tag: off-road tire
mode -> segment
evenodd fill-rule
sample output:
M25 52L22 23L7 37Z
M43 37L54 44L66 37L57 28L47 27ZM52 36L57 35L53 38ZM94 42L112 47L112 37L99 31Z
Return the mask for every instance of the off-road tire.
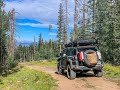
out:
M99 70L101 71L94 71L95 76L98 77L102 77L104 73L103 74L103 70Z
M58 74L62 75L64 72L64 68L63 70L61 66L58 62L57 66L57 70Z
M68 79L70 79L71 80L76 78L76 72L75 71L71 69L70 65L67 65L67 75Z

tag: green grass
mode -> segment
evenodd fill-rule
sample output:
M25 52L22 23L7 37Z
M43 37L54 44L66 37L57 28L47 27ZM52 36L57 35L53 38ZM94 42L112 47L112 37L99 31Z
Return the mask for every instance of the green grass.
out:
M120 66L113 66L109 64L105 64L104 71L105 77L117 83L118 83L119 86L120 84Z
M20 71L12 74L7 77L0 77L0 90L50 90L54 89L56 84L55 83L56 81L48 74L46 74L42 72L40 72L26 68L22 68Z
M104 71L105 69L105 75L112 78L120 78L120 66L113 66L109 64L105 64Z
M35 65L39 66L50 67L55 68L57 64L57 62L55 61L47 61L43 62L39 61L30 61L32 62L28 62L25 64L31 65Z

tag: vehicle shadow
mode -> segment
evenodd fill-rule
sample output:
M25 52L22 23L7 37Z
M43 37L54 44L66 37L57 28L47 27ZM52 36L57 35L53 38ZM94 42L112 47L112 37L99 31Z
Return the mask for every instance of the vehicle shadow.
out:
M76 78L84 77L88 78L86 77L94 77L96 76L92 73L87 73L81 74L83 73L77 73L76 76Z

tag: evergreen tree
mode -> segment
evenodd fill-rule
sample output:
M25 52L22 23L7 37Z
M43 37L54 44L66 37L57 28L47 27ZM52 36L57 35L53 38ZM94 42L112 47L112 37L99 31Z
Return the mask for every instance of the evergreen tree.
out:
M58 19L58 34L57 32L58 43L60 46L59 45L60 49L60 53L61 51L62 44L63 46L65 43L65 38L64 40L65 36L64 35L65 31L64 33L65 28L64 24L65 26L64 21L64 13L62 3L60 3L59 13L58 11L59 14Z
M120 29L120 23L119 21L120 17L119 13L119 9L118 9L120 4L119 0L96 0L95 3L95 7L96 5L94 14L95 16L95 22L94 26L96 34L96 39L97 37L100 43L100 45L99 45L103 55L104 55L104 57L107 62L111 62L113 64L119 65L120 63L119 58L118 58L120 54L118 53L120 53L119 48L120 44L119 40L120 32L119 33Z
M0 72L4 70L6 65L7 55L6 41L6 40L7 36L6 38L7 24L7 17L5 12L3 8L4 8L4 4L2 0L0 0L0 66ZM2 67L4 67L4 69L1 68ZM2 70L1 71L1 69L2 69Z
M43 43L42 34L40 33L39 37L38 46L38 50L42 49L43 47Z
M120 0L115 0L115 10L114 8L115 14L115 25L114 23L115 29L115 33L114 31L115 38L114 36L115 45L114 49L115 55L114 57L116 57L115 62L115 64L120 65L120 58L119 60L120 54Z

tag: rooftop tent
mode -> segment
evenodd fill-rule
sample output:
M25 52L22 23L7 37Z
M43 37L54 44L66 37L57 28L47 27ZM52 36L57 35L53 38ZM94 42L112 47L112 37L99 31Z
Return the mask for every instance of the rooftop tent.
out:
M65 45L65 47L73 47L82 46L93 45L97 44L97 40L93 39L80 39L73 41Z

